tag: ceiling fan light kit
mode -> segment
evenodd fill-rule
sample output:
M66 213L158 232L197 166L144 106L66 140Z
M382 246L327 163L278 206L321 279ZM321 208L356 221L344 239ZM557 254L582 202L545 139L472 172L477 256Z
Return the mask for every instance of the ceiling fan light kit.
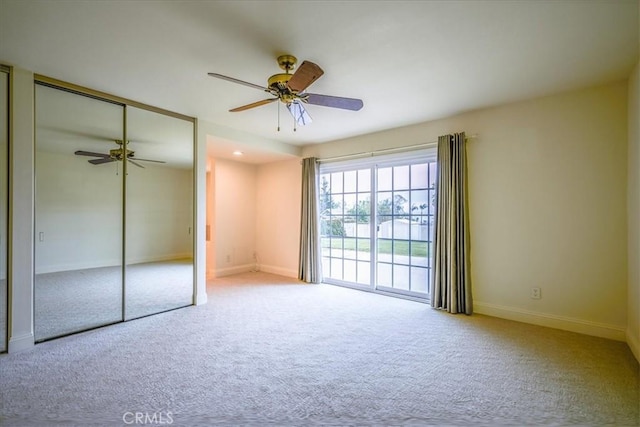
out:
M230 112L239 112L271 103L278 100L285 104L294 119L294 132L296 123L302 126L311 123L312 119L302 104L309 104L355 111L360 110L363 106L362 100L358 99L308 93L304 91L314 82L325 73L317 64L305 60L293 74L289 73L294 69L298 59L292 55L282 55L277 58L278 66L286 72L275 74L268 78L266 87L244 81L216 73L208 73L208 75L235 83L258 89L271 94L274 98L269 98L231 109Z

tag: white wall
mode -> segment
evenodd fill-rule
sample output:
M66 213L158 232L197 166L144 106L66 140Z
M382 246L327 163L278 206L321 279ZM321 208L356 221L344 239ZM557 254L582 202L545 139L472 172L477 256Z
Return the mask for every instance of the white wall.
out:
M628 95L628 131L629 135L628 158L628 226L629 230L628 239L628 306L627 341L636 358L640 363L640 63L639 61L629 78Z
M206 225L205 234L207 235L206 248L206 275L207 279L215 277L216 259L215 234L215 169L214 171L215 160L211 158L207 160L206 189Z
M11 182L10 219L11 227L10 314L11 312L8 352L17 352L34 346L33 303L33 238L34 208L33 204L34 194L34 96L33 73L17 68L13 68L11 79L12 112L11 123Z
M216 263L214 275L217 277L252 270L255 266L253 255L255 251L256 219L256 166L222 159L216 159L213 165L215 186L215 243Z
M472 112L449 118L328 143L304 147L303 156L327 157L436 141L439 135L460 131L479 136L468 144L472 279L476 312L623 340L627 323L627 231L626 222L627 82L613 84ZM542 299L534 300L529 297L532 286L542 288Z
M39 151L36 156L36 274L42 273L117 265L121 265L122 217L122 171L116 174L116 164L92 165L83 157ZM192 257L192 174L190 170L148 165L143 169L132 167L128 174L127 199L127 263L148 262Z
M298 274L298 259L299 249L301 197L301 166L300 159L295 159L264 164L258 167L257 178L256 250L259 270L296 278Z

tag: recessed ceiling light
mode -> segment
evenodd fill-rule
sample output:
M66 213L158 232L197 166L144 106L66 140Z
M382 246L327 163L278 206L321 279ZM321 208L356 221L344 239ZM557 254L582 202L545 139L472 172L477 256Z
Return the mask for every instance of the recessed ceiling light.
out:
M233 155L238 156L242 156L243 154L243 152L237 150L233 152Z

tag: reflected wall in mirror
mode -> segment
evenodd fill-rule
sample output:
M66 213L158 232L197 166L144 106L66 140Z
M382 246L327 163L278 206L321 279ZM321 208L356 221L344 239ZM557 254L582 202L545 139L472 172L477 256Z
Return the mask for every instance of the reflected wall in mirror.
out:
M192 304L194 283L193 262L193 158L194 126L192 122L128 106L127 111L127 148L133 153L127 165L126 188L126 270L125 319L131 319Z
M6 351L7 347L8 281L8 270L7 265L8 255L8 219L8 138L9 134L8 129L8 105L9 77L8 73L0 69L0 352Z
M35 267L35 339L39 341L123 320L122 298L123 178L121 161L110 161L109 151L118 148L116 140L122 140L124 107L119 105L41 85L36 85L36 134Z

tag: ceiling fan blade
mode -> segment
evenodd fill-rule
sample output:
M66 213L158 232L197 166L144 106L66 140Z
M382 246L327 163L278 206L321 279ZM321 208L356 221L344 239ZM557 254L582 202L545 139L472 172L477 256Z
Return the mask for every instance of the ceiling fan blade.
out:
M74 154L77 155L88 156L106 158L110 158L110 155L108 154L92 152L80 150L76 150Z
M292 91L297 93L301 92L314 82L316 80L324 74L324 72L317 64L307 61L303 61L302 63L289 80L287 84Z
M310 93L305 95L304 101L310 104L356 111L360 110L363 106L363 101L359 99L340 97L330 96L326 95L312 94Z
M143 166L135 161L134 161L130 159L128 159L129 162L134 165L140 168L144 168L144 166ZM135 159L138 160L140 159Z
M275 101L279 99L277 98L269 98L271 99L267 99L259 101L239 107L229 110L231 112L238 112L253 108L267 104Z
M214 77L225 80L235 83L243 85L268 92L268 88L259 85L244 81L234 78L226 76L216 73L208 73L208 75Z
M151 162L156 163L166 163L166 161L153 160L149 159L144 159L135 157L134 160L137 161ZM131 161L132 161L132 159L128 159Z
M312 120L310 116L304 107L301 102L291 102L293 103L287 104L287 108L294 118L296 120L297 124L303 126L312 122Z
M88 160L89 163L96 165L113 162L115 159L108 157L107 158L103 158L97 159Z

